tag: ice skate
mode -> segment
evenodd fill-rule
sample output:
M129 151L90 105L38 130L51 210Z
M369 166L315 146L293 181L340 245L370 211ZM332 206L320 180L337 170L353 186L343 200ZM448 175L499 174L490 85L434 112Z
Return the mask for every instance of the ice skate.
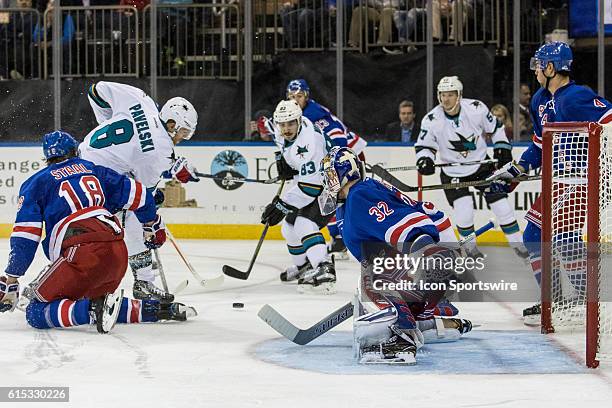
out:
M163 303L172 303L174 300L174 295L170 293L166 292L162 289L155 286L153 282L146 281L142 280L135 280L133 287L133 295L135 299L144 300L157 300Z
M298 280L298 293L311 293L332 294L336 293L335 283L336 285L336 274L334 265L328 261L323 261L317 268L310 271Z

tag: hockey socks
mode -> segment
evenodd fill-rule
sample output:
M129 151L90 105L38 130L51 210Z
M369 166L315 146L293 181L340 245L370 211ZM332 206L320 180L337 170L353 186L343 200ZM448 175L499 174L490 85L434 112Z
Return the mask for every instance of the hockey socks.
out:
M83 299L76 301L65 299L61 299L50 302L41 302L34 300L29 304L26 310L26 319L29 325L38 329L62 328L94 323L90 313L90 299ZM160 302L156 300L138 300L123 297L117 323L130 323L155 322L159 321Z

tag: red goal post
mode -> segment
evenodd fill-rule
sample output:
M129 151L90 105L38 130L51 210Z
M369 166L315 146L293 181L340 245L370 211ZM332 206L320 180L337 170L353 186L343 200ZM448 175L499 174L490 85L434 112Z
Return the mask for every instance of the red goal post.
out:
M568 331L584 337L586 364L590 367L598 367L600 359L610 357L612 349L612 305L610 299L612 264L610 260L610 245L612 231L612 127L588 122L549 123L543 128L542 149L542 273L541 277L542 301L541 327L543 333Z

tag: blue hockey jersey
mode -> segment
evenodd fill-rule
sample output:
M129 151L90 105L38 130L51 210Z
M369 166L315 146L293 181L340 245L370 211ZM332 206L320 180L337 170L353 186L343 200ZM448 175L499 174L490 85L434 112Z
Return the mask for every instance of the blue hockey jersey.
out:
M519 164L529 170L540 167L542 159L542 131L545 124L555 122L593 122L606 123L612 120L612 103L599 96L588 87L578 85L572 80L566 85L560 88L552 95L546 88L540 88L533 96L530 107L530 114L534 129L533 142L521 157Z
M312 122L317 126L331 139L334 146L347 147L347 142L348 132L346 126L338 118L333 115L329 109L318 103L313 99L309 99L307 104L303 111L303 115L307 117Z
M436 242L440 241L439 232L450 227L450 219L441 211L437 210L432 203L415 201L393 187L367 177L364 181L357 183L351 187L345 203L336 210L336 217L344 241L348 249L359 261L363 261L362 245L369 243L387 243L399 251L405 253L409 248L404 247L420 234L429 234Z
M133 210L141 223L153 221L156 217L156 207L152 194L140 183L103 166L95 165L91 162L75 157L59 163L53 164L37 172L25 181L20 189L16 219L10 239L11 250L5 274L16 277L22 276L28 269L34 257L38 244L41 240L44 221L45 237L42 244L45 255L53 262L60 256L62 242L67 229L72 222L88 218L104 215L108 216L122 209Z

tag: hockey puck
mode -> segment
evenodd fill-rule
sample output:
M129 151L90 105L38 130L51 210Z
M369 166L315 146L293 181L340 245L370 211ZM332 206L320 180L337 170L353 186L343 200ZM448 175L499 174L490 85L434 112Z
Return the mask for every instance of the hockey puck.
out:
M234 302L232 305L232 307L236 309L240 309L244 308L244 304L239 302Z

